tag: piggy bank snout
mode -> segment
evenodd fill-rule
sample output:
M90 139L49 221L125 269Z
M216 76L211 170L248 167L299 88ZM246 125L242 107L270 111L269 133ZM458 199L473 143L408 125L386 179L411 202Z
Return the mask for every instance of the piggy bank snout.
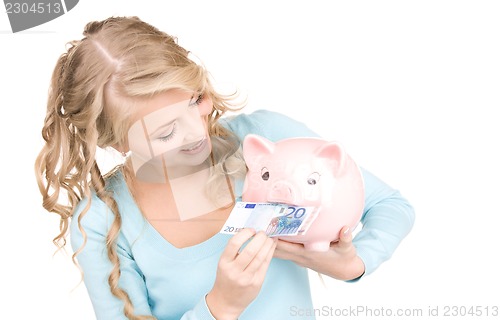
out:
M291 204L295 204L298 199L298 193L294 185L287 181L282 180L280 181L276 181L271 187L268 194L268 202L277 202Z

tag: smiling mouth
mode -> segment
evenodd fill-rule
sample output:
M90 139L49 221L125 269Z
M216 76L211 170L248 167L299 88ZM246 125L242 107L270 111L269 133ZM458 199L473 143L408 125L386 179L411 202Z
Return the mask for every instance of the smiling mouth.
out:
M182 152L186 152L190 153L191 152L195 152L202 148L205 145L206 139L204 138L194 145L192 147L184 149L181 149Z

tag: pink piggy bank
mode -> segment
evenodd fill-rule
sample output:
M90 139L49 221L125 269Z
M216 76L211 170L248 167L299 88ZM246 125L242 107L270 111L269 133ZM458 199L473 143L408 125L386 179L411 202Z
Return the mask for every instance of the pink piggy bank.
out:
M340 231L343 226L350 226L352 231L360 220L364 207L364 183L360 169L340 144L318 138L289 138L274 143L258 135L251 134L246 136L243 142L243 155L248 168L242 199L249 202L272 202L304 207L311 206L318 208L318 215L306 232L295 236L283 236L279 239L303 244L307 250L320 251L328 251L331 242L338 240Z

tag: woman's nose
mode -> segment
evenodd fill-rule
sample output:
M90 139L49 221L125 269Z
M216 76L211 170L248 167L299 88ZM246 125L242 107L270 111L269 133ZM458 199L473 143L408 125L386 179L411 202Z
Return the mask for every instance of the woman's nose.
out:
M187 113L185 119L185 123L186 133L184 137L185 141L189 142L195 141L200 139L206 135L206 130L205 117L202 117L198 111L196 110Z

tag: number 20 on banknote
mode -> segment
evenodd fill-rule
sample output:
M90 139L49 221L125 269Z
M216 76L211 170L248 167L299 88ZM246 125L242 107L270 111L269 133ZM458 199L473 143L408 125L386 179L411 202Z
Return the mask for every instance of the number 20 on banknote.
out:
M310 224L313 217L314 208L310 207L297 207L276 203L266 203L238 202L233 209L229 217L220 232L226 234L234 234L243 228L252 228L258 231L263 231L270 236L289 235L296 235L305 231Z

